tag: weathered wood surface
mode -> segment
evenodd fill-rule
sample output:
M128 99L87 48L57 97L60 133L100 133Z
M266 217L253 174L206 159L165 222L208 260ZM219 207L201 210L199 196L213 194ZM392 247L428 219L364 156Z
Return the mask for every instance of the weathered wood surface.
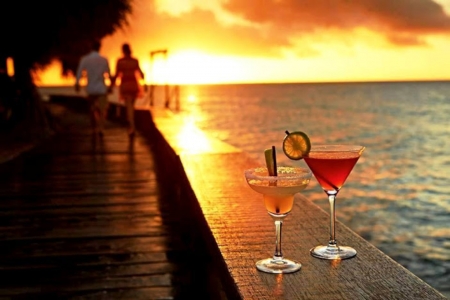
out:
M356 257L348 260L336 261L320 260L311 256L309 250L314 246L328 242L329 232L329 214L299 194L296 197L294 209L284 222L283 229L282 246L285 257L300 261L303 268L294 274L274 275L257 271L255 264L257 260L272 256L275 248L275 231L273 222L265 210L261 196L248 187L243 174L244 170L255 166L256 162L238 150L219 142L211 142L196 153L180 144L177 138L177 133L183 131L183 119L153 111L154 122L164 139L180 158L180 163L185 174L186 194L185 201L193 202L185 209L191 209L192 215L203 222L203 238L207 242L211 255L215 257L217 272L222 275L222 283L229 298L246 299L446 299L443 295L370 244L341 223L337 222L337 238L340 242L355 247L358 252ZM159 155L167 155L170 151L158 150ZM197 139L193 135L192 144ZM195 209L197 202L200 207Z
M249 188L243 175L243 170L256 164L242 153L217 154L182 155L181 159L190 183L214 238L212 248L216 247L225 261L224 273L229 272L232 279L227 289L235 288L242 299L446 299L441 294L363 239L341 223L337 223L337 237L340 242L354 247L359 252L355 258L339 261L331 261L314 258L308 253L311 247L328 242L329 232L329 215L301 195L297 194L293 211L285 220L283 228L282 246L285 257L299 261L303 264L300 271L292 274L274 275L257 271L255 264L256 260L273 256L275 240L274 224L264 208L262 196Z
M152 148L152 141L143 137L138 133L134 140L129 140L125 127L109 122L103 138L91 136L87 114L69 111L62 106L53 104L48 107L57 120L59 134L36 149L0 166L0 299L184 299L196 295L207 297L207 275L201 262L195 261L196 257L180 232L179 214L173 204L175 186L164 186L159 179Z
M337 227L337 236L340 241L356 248L359 254L353 259L333 262L316 259L308 255L311 247L328 240L328 214L301 196L297 197L294 209L283 226L283 249L285 256L299 261L304 265L298 273L284 275L270 275L256 271L254 264L259 258L272 256L274 248L274 225L263 207L261 196L252 191L245 182L242 171L256 163L238 150L219 141L213 141L201 149L185 149L178 137L184 126L180 118L167 117L165 113L155 118L158 129L154 140L138 135L131 145L123 127L109 123L104 139L92 139L89 133L86 114L68 113L63 107L52 105L52 111L61 121L60 135L34 151L0 166L0 299L221 299L227 298L248 299L446 299L441 294L339 223ZM146 136L154 130L154 124L148 120L150 112L139 112L138 122ZM223 281L217 282L216 275Z

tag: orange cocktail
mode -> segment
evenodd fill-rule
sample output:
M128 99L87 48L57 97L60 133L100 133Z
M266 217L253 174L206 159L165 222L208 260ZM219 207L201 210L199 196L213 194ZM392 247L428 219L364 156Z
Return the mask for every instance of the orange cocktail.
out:
M253 190L263 195L264 203L269 214L273 219L275 223L276 235L276 248L273 257L268 258L257 261L256 265L257 269L264 272L277 274L282 273L291 273L297 271L301 268L301 263L284 258L281 249L281 231L283 220L292 209L294 201L295 194L306 188L312 175L309 169L292 167L277 167L276 175L270 175L266 167L247 169L244 173L247 183Z

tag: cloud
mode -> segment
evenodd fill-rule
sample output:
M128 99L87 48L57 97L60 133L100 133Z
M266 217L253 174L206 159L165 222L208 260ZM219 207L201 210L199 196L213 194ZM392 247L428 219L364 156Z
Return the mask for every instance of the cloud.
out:
M439 4L430 0L273 0L255 1L229 0L216 5L217 10L192 4L186 9L180 10L172 6L174 13L166 10L159 10L154 0L135 0L133 13L129 19L129 26L108 39L107 45L116 49L110 49L108 54L113 57L120 57L120 42L130 42L136 56L148 57L150 51L166 47L172 52L190 49L198 50L217 55L228 55L262 57L275 57L284 55L287 51L298 57L309 57L319 55L325 49L338 44L342 45L333 49L350 49L352 45L364 43L370 47L414 47L427 45L427 37L433 35L448 35L450 31L450 18ZM224 13L235 18L236 22L223 22Z
M398 46L424 45L423 37L429 35L450 33L450 17L446 15L442 6L432 0L276 0L258 1L257 5L254 1L229 0L222 5L228 11L256 24L262 24L272 28L272 34L279 34L291 36L296 36L331 30L337 30L351 33L354 29L363 28L376 32L385 37L387 41Z
M157 11L152 1L145 2L141 1L134 7L134 11L129 20L129 26L118 32L107 41L108 45L117 44L121 41L130 43L137 50L133 52L138 56L155 49L169 48L173 51L189 49L195 49L219 55L262 56L272 56L281 55L280 47L291 47L290 41L286 37L265 35L259 28L235 24L225 24L219 21L214 12L197 8L185 12L174 14Z

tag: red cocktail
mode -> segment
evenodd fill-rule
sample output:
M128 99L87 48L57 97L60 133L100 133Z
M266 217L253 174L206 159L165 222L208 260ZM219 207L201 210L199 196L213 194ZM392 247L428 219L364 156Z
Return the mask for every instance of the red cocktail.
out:
M312 147L308 155L304 156L304 159L322 188L328 196L330 204L330 240L327 246L318 246L311 249L311 254L316 257L326 259L344 259L356 256L356 250L350 247L344 246L338 246L335 236L335 202L336 196L354 167L359 158L365 149L363 146L347 145L319 145Z

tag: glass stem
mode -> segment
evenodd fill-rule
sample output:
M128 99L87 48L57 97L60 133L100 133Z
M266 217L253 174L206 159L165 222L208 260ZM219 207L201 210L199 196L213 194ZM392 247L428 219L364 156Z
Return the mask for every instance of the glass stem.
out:
M275 252L273 258L275 260L282 260L283 258L281 247L282 228L282 225L283 221L281 220L275 220L276 239L275 250Z
M330 207L330 238L329 245L332 246L336 245L337 243L335 237L335 206L336 194L328 194L328 196Z

